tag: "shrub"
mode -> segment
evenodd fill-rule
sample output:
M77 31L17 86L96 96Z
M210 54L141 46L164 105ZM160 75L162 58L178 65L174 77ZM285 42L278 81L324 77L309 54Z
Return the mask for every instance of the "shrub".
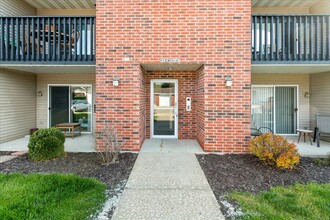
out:
M64 147L65 137L64 135L59 129L55 128L46 128L44 129L40 129L32 134L29 141L28 148L28 152L29 158L35 161L39 161L52 159L63 155L64 153Z
M264 134L255 138L250 141L250 145L249 147L250 153L258 157L262 161L266 163L271 166L276 166L282 169L293 169L299 162L300 156L296 147L293 143L288 143L287 139L281 136L275 135L268 133L269 134Z
M115 129L109 125L106 125L104 128L92 134L92 141L96 149L96 142L100 140L103 144L103 148L98 151L102 161L102 164L107 165L114 163L118 157L119 154L121 149L121 145L118 139L117 134Z

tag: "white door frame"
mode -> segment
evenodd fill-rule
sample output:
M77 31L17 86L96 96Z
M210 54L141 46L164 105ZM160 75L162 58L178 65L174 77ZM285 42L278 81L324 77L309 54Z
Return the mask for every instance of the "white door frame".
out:
M151 80L150 81L150 138L171 138L178 139L178 80L176 79L153 79ZM154 114L153 116L154 110L154 84L155 82L174 83L175 85L175 97L174 110L175 120L174 124L175 128L174 135L154 135Z

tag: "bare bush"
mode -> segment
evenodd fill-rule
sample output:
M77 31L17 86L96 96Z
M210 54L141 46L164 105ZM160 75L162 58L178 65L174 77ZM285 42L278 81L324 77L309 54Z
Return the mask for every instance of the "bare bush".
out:
M100 155L102 162L104 165L108 165L116 161L120 152L121 148L121 144L118 140L117 134L115 129L113 127L109 126L106 125L104 128L98 131L92 133L92 140L96 149L96 142L101 140L103 147L97 151Z

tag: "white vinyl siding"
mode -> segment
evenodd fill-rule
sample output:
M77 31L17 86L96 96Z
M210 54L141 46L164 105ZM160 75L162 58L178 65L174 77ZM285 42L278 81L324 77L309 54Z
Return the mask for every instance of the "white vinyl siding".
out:
M30 129L36 127L36 79L35 75L29 74L18 73L2 69L0 69L0 143L2 143L21 138L28 134Z
M310 128L310 123L309 121L310 117L310 113L309 109L310 99L304 97L304 93L309 91L309 74L256 74L252 73L251 78L251 84L254 85L297 85L299 93L298 96L298 120L300 129L305 127Z
M328 0L324 0L326 1L321 1L318 3L312 6L310 10L311 14L330 14L330 1Z
M22 0L0 0L0 16L33 16L37 15L37 9L33 7L29 4Z
M252 14L309 14L310 10L309 11L309 7L252 7Z
M315 114L323 114L330 115L330 72L326 73L312 74L310 77L310 85L311 91L310 104L310 108L311 128L314 128L316 125L315 118Z
M40 16L95 16L96 14L96 9L38 9L37 11L37 15Z
M95 82L96 74L39 74L37 77L37 91L42 91L44 96L37 96L37 128L44 128L48 127L48 85L54 85L58 84L62 85L83 84L92 84L93 90L93 105L95 102ZM94 120L96 118L93 116Z

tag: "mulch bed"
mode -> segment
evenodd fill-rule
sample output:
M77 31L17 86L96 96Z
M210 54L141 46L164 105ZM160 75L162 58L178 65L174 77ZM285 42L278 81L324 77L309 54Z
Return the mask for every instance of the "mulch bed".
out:
M319 183L330 183L330 166L318 165L314 163L312 158L301 158L299 166L293 170L281 170L274 168L272 168L259 161L259 159L254 156L247 154L233 154L221 155L209 154L207 155L197 155L198 160L221 207L221 211L225 214L227 210L220 201L220 198L226 194L236 191L256 193L267 190L272 187L293 185L297 183L308 183L312 182ZM233 203L232 205L238 205Z
M6 155L10 155L15 152L13 151L0 151L0 156Z
M118 193L114 189L119 185L123 185L127 181L137 157L137 154L129 153L124 153L120 154L118 160L113 164L106 166L101 164L99 153L67 153L66 157L64 157L44 162L34 162L28 159L27 155L24 155L4 163L0 164L0 172L5 173L19 172L22 173L69 173L84 177L94 178L99 180L108 186L109 193L109 197L114 196ZM111 218L113 209L108 213L108 217Z

